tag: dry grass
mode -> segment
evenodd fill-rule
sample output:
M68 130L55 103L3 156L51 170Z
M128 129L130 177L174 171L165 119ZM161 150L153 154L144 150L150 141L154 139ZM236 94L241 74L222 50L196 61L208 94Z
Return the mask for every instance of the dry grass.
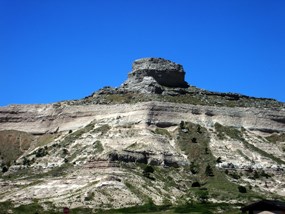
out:
M34 137L30 134L23 132L13 130L9 130L7 131L0 131L0 155L2 159L2 164L10 165L15 160L19 157L29 148L31 144L34 139Z

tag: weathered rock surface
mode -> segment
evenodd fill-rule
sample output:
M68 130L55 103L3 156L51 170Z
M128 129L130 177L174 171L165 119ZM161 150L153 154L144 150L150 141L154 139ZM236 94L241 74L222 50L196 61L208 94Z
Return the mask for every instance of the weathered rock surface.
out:
M158 83L159 84L163 86L174 87L186 87L189 85L184 81L185 74L184 70L182 66L171 61L160 58L144 58L142 59L136 60L133 64L133 68L131 73L129 73L128 78L129 76L129 81L134 82L140 82L146 77L153 77Z
M154 93L161 94L163 91L163 87L170 87L187 88L188 86L187 82L184 80L185 76L184 70L182 66L171 61L160 58L145 58L134 61L132 68L132 70L128 75L128 80L121 87L130 91L134 91L144 93Z
M194 122L210 128L217 122L223 125L227 126L244 127L250 130L262 131L271 133L276 132L285 132L285 125L283 121L285 117L285 109L281 109L275 110L271 109L219 107L211 106L201 106L185 104L160 102L143 102L145 103L106 105L86 105L82 106L74 105L70 106L66 105L54 105L50 104L44 105L15 105L0 108L0 130L16 130L36 134L52 133L58 131L63 131L74 130L82 127L94 120L102 121L104 123L115 123L119 121L122 123L138 123L143 127L147 125L167 124L178 125L182 120ZM115 119L119 116L119 120Z
M206 164L216 167L213 173L223 177L223 182L230 182L230 186L243 185L262 193L285 196L284 186L285 154L285 105L269 99L256 99L241 95L210 92L189 86L184 79L185 73L181 65L159 58L146 58L134 62L132 71L129 75L129 79L119 88L105 87L87 98L77 101L68 101L43 105L13 105L0 108L0 137L1 153L10 152L17 148L19 152L11 159L6 153L0 161L1 167L6 167L0 178L0 202L11 200L16 204L31 203L35 199L41 203L50 202L57 206L108 208L111 203L113 207L133 206L145 203L151 198L155 204L162 204L166 201L173 203L181 203L181 198L189 196L189 189L194 182L199 182L222 202L224 197L236 200L232 192L239 194L237 189L215 190L210 184L212 180L205 175ZM153 166L152 170L146 171L144 166ZM145 101L139 99L146 93ZM190 98L190 104L183 101ZM218 188L225 188L223 183ZM191 201L197 196L192 195Z

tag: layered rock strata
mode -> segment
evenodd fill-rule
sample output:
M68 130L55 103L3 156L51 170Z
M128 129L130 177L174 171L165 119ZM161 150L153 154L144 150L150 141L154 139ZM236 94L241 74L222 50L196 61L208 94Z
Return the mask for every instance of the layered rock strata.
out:
M155 93L159 94L163 92L163 87L180 88L188 88L188 83L184 80L185 76L185 72L182 65L160 58L144 58L135 61L132 67L132 71L128 75L128 79L122 86L122 88L132 91L147 93Z
M63 106L49 104L45 105L15 105L0 108L0 130L16 130L36 134L52 133L58 131L65 131L77 129L86 125L94 120L102 121L105 123L132 123L139 123L143 126L154 124L161 127L165 126L178 125L182 120L194 122L210 128L217 122L223 125L227 126L244 127L251 130L263 131L269 133L285 131L285 109L274 110L270 109L218 107L212 106L201 106L185 104L160 102L143 102L145 103L129 104L103 105L67 106Z
M284 104L268 99L258 99L231 93L213 93L190 86L184 81L185 73L181 65L159 58L146 58L135 61L128 79L120 88L107 87L82 100L42 105L13 105L0 108L0 145L0 163L3 167L0 182L0 202L12 200L15 204L28 203L36 200L42 203L49 202L56 206L107 208L111 203L113 207L135 206L146 203L151 198L155 204L163 204L166 199L171 203L180 203L183 196L189 197L189 189L193 183L199 181L208 187L211 195L235 199L232 193L239 194L237 189L223 189L224 183L216 190L209 184L212 180L205 172L205 167L210 165L220 171L213 170L219 178L224 178L223 182L232 182L230 186L238 184L250 186L255 190L284 196L285 144L285 111ZM4 152L17 150L17 155L2 155ZM22 179L7 180L6 177L17 175ZM142 165L155 167L149 171L143 170ZM185 99L190 99L190 104L184 103ZM140 100L145 93L145 100ZM137 97L136 102L131 99ZM237 105L242 101L244 105ZM172 102L165 101L166 98Z

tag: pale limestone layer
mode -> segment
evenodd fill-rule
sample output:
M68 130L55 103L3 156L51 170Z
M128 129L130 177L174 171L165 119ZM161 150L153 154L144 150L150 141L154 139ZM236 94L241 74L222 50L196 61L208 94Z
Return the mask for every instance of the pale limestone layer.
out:
M38 180L23 179L16 181L10 181L0 180L0 201L11 200L16 203L29 203L36 199L42 202L51 202L57 206L105 208L108 204L112 203L113 207L124 207L142 204L145 196L151 197L156 204L162 204L165 198L175 204L189 189L189 181L184 178L192 179L192 175L186 174L182 170L168 171L179 185L179 189L174 186L166 190L162 181L153 181L150 185L148 180L139 175L143 173L134 167L132 172L121 167L117 161L110 161L110 154L119 156L132 164L141 159L144 152L149 153L147 163L153 163L167 168L172 162L182 166L189 166L189 161L186 155L176 146L175 133L179 128L180 121L187 121L205 126L208 130L211 136L209 147L216 158L221 157L222 161L217 167L223 169L232 164L238 172L250 167L254 169L262 169L274 175L265 183L261 179L251 180L243 176L240 181L262 191L272 192L281 195L285 195L283 174L285 166L278 164L273 160L245 147L242 142L232 139L219 139L213 125L217 122L225 126L246 127L244 137L249 143L284 160L284 152L277 146L260 137L260 132L267 134L263 131L285 131L284 119L285 113L284 109L278 110L250 108L234 108L155 102L133 104L70 106L62 104L36 105L19 105L0 108L0 130L8 130L12 129L31 133L40 134L48 132L60 132L59 137L48 144L49 148L56 148L48 155L39 158L29 167L37 172L47 172L64 164L64 158L62 154L63 147L52 147L62 143L70 130L76 131L92 122L96 125L94 129L86 132L77 139L64 147L68 151L70 158L70 163L74 163L74 167L67 175L59 177L50 177ZM154 133L156 127L165 127L173 138ZM109 124L110 130L106 133L94 132L95 129ZM134 194L126 184L130 183L143 194ZM38 148L32 148L23 154L31 158ZM97 153L95 146L97 141L101 142L103 151ZM11 166L9 172L15 171L24 166L20 164ZM95 195L92 201L85 200L90 195ZM17 162L22 162L21 157ZM135 161L131 162L132 157Z
M146 103L110 105L99 105L71 106L54 104L42 105L16 105L0 108L0 130L18 130L38 134L50 132L72 130L82 127L94 120L111 123L110 125L118 123L139 123L143 126L153 124L160 126L169 126L179 124L182 120L200 124L207 127L212 127L217 122L223 125L228 126L243 127L251 130L264 131L285 131L285 116L285 109L278 110L234 107L236 108L225 107L203 106L185 104L154 102L144 102Z

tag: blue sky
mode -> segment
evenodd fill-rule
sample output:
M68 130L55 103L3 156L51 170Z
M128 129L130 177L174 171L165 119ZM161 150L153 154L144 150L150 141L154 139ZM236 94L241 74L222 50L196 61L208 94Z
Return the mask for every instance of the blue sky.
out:
M0 95L0 105L34 103L48 103L71 99L79 99L89 95L103 86L118 86L127 79L127 74L131 69L132 62L136 59L146 57L162 57L183 65L186 72L186 79L189 84L209 90L224 92L235 92L253 96L273 98L285 102L285 0L136 0L24 0L0 0L0 70L1 74Z

